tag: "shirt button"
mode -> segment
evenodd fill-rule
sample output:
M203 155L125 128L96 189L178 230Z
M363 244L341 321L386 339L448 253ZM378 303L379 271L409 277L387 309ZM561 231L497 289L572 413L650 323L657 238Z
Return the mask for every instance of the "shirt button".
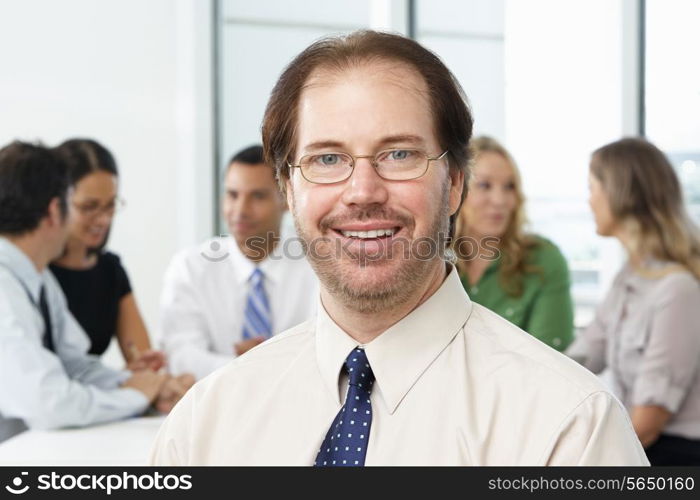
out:
M554 346L559 346L561 343L561 339L557 337L555 338L554 338L552 343L553 343Z
M514 312L513 308L509 308L511 307L507 308L505 312L506 316L512 316Z
M478 290L479 290L477 286L476 286L472 288L472 293L476 294L477 292L478 294Z

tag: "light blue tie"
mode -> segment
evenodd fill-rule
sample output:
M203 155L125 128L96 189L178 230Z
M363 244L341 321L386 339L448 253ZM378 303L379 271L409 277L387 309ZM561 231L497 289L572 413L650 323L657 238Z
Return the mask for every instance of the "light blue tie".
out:
M244 314L243 338L248 339L260 336L268 338L272 336L271 315L269 303L264 287L264 275L260 269L256 268L249 279L250 286Z

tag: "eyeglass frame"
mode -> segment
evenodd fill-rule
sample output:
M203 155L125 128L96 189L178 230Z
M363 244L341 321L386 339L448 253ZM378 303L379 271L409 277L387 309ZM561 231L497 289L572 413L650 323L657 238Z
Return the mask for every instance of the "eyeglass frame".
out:
M113 200L114 206L110 208L109 205L105 206L99 206L87 208L84 206L85 204L80 205L72 201L71 204L76 210L78 210L83 217L91 218L98 217L103 214L113 215L124 208L126 205L126 201L122 198L118 197ZM94 210L94 213L86 213L92 210Z
M302 176L306 180L311 183L325 185L334 184L345 181L351 177L353 173L358 159L365 158L369 159L378 176L385 180L401 182L418 179L425 175L428 170L431 161L441 160L448 154L449 150L446 150L438 156L434 157L429 156L427 152L419 149L407 148L393 148L380 151L373 155L353 155L349 153L340 151L331 151L322 153L319 155L340 154L349 156L352 160L352 165L348 175L342 179L331 182L318 182L310 180L304 175L303 167L300 163L293 165L288 161L286 163L289 168L299 168ZM405 150L418 152L425 156L426 160L426 166L422 173L418 176L406 179L388 179L382 176L377 169L378 168L377 157L383 153L394 151L400 151ZM315 156L312 154L302 155L299 161L308 156Z

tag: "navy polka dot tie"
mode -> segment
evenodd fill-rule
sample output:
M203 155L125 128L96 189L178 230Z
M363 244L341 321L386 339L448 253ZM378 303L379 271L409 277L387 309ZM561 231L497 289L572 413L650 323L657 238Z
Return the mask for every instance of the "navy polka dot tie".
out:
M364 465L372 418L372 412L370 400L371 391L374 381L374 375L367 359L364 349L356 348L348 356L344 364L344 368L349 377L349 385L345 403L333 421L316 458L315 466L360 466Z

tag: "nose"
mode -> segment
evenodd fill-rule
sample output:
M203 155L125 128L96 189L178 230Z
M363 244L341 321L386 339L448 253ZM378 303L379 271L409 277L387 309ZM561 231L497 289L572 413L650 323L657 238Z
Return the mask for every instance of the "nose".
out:
M490 195L490 199L491 203L499 207L505 204L508 194L505 188L500 187L496 187L491 190Z
M343 192L342 201L347 205L357 205L382 204L386 203L388 196L388 192L386 186L387 181L381 178L372 164L370 159L366 158L361 158L356 161L354 169L350 178L346 181L346 185Z
M234 208L236 213L240 216L246 217L249 213L251 208L251 200L249 196L245 195L240 195L236 200L234 204Z
M110 224L114 216L113 212L101 211L97 216L95 221L106 225Z

